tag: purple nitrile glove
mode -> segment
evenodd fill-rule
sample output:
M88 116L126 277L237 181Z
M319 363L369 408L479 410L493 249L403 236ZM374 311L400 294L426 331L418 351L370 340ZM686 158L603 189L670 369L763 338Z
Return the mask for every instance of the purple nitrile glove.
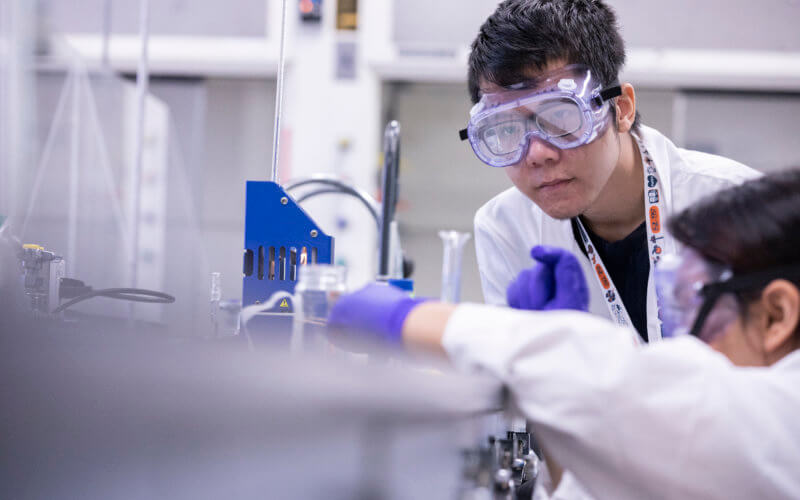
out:
M561 248L549 246L536 246L531 249L531 255L536 262L533 267L521 271L507 289L507 300L510 307L518 309L531 310L545 310L570 309L588 311L588 287L580 264L575 256L570 252Z
M341 296L331 309L328 319L328 325L342 331L354 331L366 338L371 338L384 344L398 345L402 344L402 329L404 321L413 308L429 299L419 298L412 298L406 293L391 285L376 283L372 283L355 292Z

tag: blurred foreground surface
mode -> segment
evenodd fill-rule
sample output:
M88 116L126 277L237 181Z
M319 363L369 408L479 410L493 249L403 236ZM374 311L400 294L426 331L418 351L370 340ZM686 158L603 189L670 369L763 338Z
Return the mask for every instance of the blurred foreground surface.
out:
M0 495L4 498L410 498L453 498L458 491L463 463L461 451L485 439L485 413L499 407L500 388L487 380L414 368L406 362L356 364L347 360L305 356L264 348L254 350L240 339L206 340L100 322L53 323L22 321L6 309L0 337L0 366L3 458L0 468Z

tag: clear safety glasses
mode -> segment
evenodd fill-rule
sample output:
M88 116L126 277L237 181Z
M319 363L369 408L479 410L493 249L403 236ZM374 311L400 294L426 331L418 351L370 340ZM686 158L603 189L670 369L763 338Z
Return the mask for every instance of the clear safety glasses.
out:
M679 255L667 255L662 258L656 267L654 275L659 304L659 316L662 321L662 333L665 338L689 334L697 337L706 342L710 342L730 324L740 316L740 307L735 293L758 289L767 285L770 281L783 278L793 280L800 278L800 266L780 267L747 274L735 274L725 267L708 261L691 249L686 249Z
M604 89L592 76L592 71L582 65L570 65L533 80L516 85L497 93L484 94L470 112L470 118L467 128L460 131L460 139L469 141L476 155L485 163L494 167L505 167L520 162L532 137L539 138L560 149L571 149L589 143L602 134L608 124L609 109L608 100L621 95L621 88L617 85Z

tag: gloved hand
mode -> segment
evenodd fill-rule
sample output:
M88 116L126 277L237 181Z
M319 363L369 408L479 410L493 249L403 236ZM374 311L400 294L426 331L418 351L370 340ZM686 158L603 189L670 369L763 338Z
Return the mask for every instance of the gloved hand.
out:
M507 289L507 302L512 308L528 310L545 310L568 309L587 311L589 302L588 287L580 264L575 256L570 252L561 248L549 246L536 246L531 249L531 256L537 263L532 267L521 271Z
M341 296L331 309L328 319L328 326L343 331L359 334L366 338L371 338L386 344L397 345L402 344L402 329L404 321L412 309L428 299L409 297L407 293L391 285L376 283L372 283L353 293Z

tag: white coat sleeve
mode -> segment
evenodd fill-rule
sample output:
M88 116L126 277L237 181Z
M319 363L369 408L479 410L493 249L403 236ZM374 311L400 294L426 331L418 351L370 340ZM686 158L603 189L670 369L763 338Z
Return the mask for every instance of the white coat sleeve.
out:
M534 491L532 496L532 500L595 500L595 498L588 493L572 474L570 471L565 470L557 487L553 491L546 467L543 462L540 469L541 474L537 480Z
M447 324L442 344L454 363L462 369L485 371L500 379L510 388L517 406L534 425L534 432L558 463L571 472L592 496L603 498L741 498L740 493L754 493L753 498L780 498L780 488L795 488L799 481L781 472L796 469L780 462L774 475L763 480L741 473L749 468L756 472L757 452L772 456L775 452L760 445L767 432L777 439L796 423L794 414L782 427L772 424L755 435L751 429L761 417L753 399L764 399L767 386L750 383L748 378L732 379L737 373L727 359L693 338L682 338L639 349L633 345L629 331L599 317L577 312L527 312L489 306L464 304L458 307ZM751 428L737 428L744 414L749 416ZM776 404L786 404L785 394L775 397Z

